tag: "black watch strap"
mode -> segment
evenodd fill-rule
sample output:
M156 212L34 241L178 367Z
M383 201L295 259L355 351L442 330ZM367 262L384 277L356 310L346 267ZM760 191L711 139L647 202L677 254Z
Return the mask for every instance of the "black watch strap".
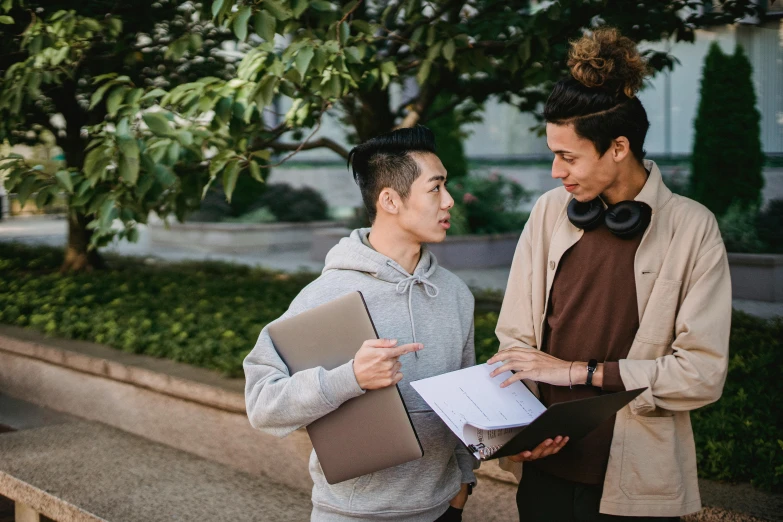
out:
M587 374L586 385L591 387L593 375L597 368L597 364L598 364L596 359L592 359L588 362L587 369Z

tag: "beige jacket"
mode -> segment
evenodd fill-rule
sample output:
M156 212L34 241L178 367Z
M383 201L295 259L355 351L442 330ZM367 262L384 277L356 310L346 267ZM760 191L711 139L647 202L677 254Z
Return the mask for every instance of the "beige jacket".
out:
M617 414L600 509L602 513L624 516L682 516L701 509L697 478L695 447L689 412L719 399L727 374L730 325L732 307L729 270L725 248L713 214L697 202L674 194L664 185L656 163L644 161L651 175L636 200L646 202L652 209L652 220L637 251L634 264L640 325L627 359L620 361L620 375L627 389L648 388ZM572 197L561 187L544 194L536 204L518 243L496 332L502 350L517 346L540 348L548 300L557 265L565 252L580 239L583 232L568 221L565 208ZM521 476L521 466L504 459L500 466Z

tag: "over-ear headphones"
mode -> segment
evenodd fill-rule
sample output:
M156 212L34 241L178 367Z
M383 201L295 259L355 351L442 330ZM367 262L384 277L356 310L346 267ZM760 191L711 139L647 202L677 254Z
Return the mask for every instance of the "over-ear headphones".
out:
M571 223L578 228L588 231L595 228L603 221L613 234L624 239L629 239L644 231L651 221L652 210L650 206L642 202L630 200L619 202L605 209L600 197L587 202L580 202L573 198L567 208L567 216Z

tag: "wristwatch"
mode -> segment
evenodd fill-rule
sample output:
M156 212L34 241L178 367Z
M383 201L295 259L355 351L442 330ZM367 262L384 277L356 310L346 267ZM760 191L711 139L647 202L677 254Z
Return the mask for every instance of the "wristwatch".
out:
M591 359L587 365L587 374L586 385L591 387L593 375L597 368L597 364L598 364L596 359Z

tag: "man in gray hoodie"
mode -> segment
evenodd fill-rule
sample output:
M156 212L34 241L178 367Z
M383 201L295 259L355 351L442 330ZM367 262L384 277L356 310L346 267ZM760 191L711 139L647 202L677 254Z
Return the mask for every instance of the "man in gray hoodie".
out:
M370 390L397 384L424 451L423 458L333 485L327 484L315 452L311 454L309 469L314 483L312 521L390 520L412 522L459 520L470 488L475 481L476 460L409 384L413 381L475 365L473 321L474 299L466 285L457 277L440 266L424 244L443 241L449 226L449 210L454 203L446 188L447 173L435 153L434 135L425 127L397 130L362 143L351 151L349 158L373 227L355 230L328 253L323 274L301 291L281 319L290 317L354 291L361 291L381 339L367 341L358 349L354 359L335 369L314 368L291 375L274 348L265 327L244 363L247 413L253 427L281 438L338 408L341 404Z

